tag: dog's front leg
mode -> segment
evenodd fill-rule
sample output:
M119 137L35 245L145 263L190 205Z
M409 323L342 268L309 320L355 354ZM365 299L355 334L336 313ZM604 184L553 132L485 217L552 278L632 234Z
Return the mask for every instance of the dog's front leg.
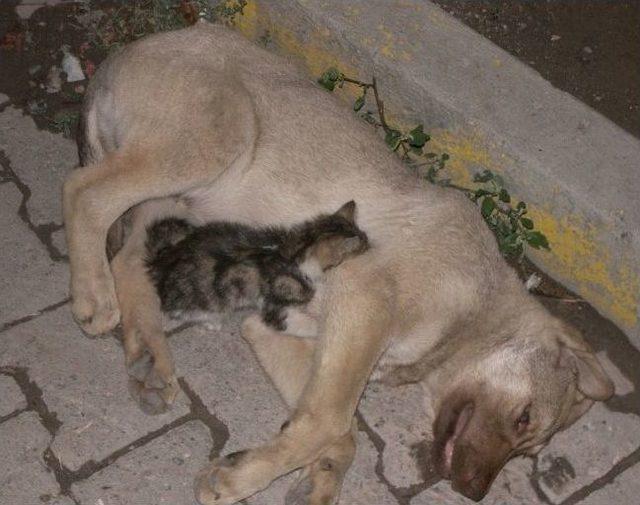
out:
M318 460L334 444L350 434L354 413L359 399L373 367L387 343L392 309L389 297L389 286L383 274L363 275L362 269L344 269L328 290L324 322L309 380L286 429L264 446L218 459L198 475L195 485L196 497L203 505L225 505L235 503L268 486L275 478Z
M242 326L242 337L250 344L260 363L289 407L290 411L294 412L304 387L308 381L312 370L316 339L299 337L276 331L266 325L258 315L247 317ZM353 460L356 450L357 423L354 417L351 431L328 448L317 460L303 468L300 476L289 490L285 499L286 505L327 505L335 502L340 492L344 478ZM287 430L288 422L283 425L282 430Z

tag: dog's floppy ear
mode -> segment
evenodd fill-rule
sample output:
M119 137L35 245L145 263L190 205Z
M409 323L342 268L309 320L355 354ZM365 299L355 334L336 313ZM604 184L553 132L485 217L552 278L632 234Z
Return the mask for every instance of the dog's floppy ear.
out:
M354 223L355 221L356 204L355 201L351 200L340 207L335 213L335 215L340 216L348 220L349 222Z
M614 386L611 380L607 375L597 358L584 341L581 335L575 329L566 327L558 338L558 343L560 347L560 352L558 364L562 367L567 367L575 371L577 378L577 384L578 390L588 398L598 401L604 401L611 397L614 393Z

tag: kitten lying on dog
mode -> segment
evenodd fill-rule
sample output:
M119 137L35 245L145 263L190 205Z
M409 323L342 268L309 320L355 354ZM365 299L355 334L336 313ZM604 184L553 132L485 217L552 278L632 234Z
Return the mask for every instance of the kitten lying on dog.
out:
M368 247L368 237L355 224L355 202L349 201L333 214L323 215L291 227L269 227L257 228L237 223L215 222L198 227L180 219L172 218L159 221L150 226L147 233L147 267L161 300L162 310L174 317L192 319L196 314L255 308L260 310L265 323L278 330L286 330L286 307L307 304L315 294L315 283L322 272L338 265L348 258L364 252Z

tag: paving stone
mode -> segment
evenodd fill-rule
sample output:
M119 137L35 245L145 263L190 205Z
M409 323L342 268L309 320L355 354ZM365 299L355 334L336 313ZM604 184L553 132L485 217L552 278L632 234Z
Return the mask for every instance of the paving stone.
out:
M192 421L175 428L167 433L119 458L113 463L84 481L74 484L71 489L78 500L83 504L90 505L98 504L105 505L159 505L166 504L177 505L194 503L193 494L193 478L206 459L212 445L212 441L208 428L199 421Z
M390 504L397 505L397 501L393 495L386 486L376 475L375 469L378 458L378 453L375 447L369 438L365 433L360 432L358 435L358 443L356 455L354 462L345 479L342 492L340 498L340 503L346 505L385 505Z
M41 425L37 414L33 412L26 412L9 420L0 425L0 452L2 456L0 460L0 504L32 504L41 503L39 498L43 495L56 496L59 492L59 487L53 475L44 463L42 456L52 438L45 428Z
M68 294L68 266L52 261L43 245L20 218L17 213L23 196L13 184L0 185L0 257L3 272L0 276L0 293L4 293L0 300L0 325L37 312L43 308L64 299Z
M53 222L62 223L61 206L61 189L66 173L78 163L77 150L74 142L59 135L38 129L32 119L17 108L7 107L0 115L0 149L4 150L10 161L13 169L21 181L31 189L31 196L27 204L31 220L35 224L40 224Z
M611 413L604 404L598 403L590 411L567 430L556 434L549 445L539 454L538 477L540 487L549 497L553 503L559 503L571 494L603 475L615 464L637 448L640 438L640 418L632 414Z
M613 504L624 505L629 504L629 505L638 503L640 494L640 465L638 464L630 468L617 477L610 483L595 491L579 503L582 505L609 505Z
M74 501L70 498L66 496L61 495L57 496L53 496L46 494L42 494L39 499L39 504L52 505L76 505Z
M281 425L288 417L287 409L258 363L249 347L240 336L239 329L240 316L223 321L220 331L207 329L202 326L192 327L172 337L170 341L177 367L177 374L184 377L212 414L218 417L228 428L230 437L224 448L225 454L264 443L277 433Z
M13 378L6 376L0 376L0 418L25 407L27 404L23 394Z
M89 339L83 335L73 321L67 305L13 328L2 334L3 344L0 350L0 364L27 368L30 377L42 390L43 399L62 424L52 445L55 454L70 470L75 470L88 460L101 461L116 450L165 425L188 412L187 400L181 394L171 411L160 416L148 416L142 413L128 395L121 348L113 338Z
M408 385L400 387L391 387L380 384L370 384L364 394L359 406L359 410L366 422L385 442L383 457L385 477L396 487L407 487L424 481L423 474L428 469L420 468L415 456L415 447L431 440L432 417L425 407L426 396L423 388L417 385Z
M533 461L528 458L517 458L510 461L503 469L494 482L489 492L482 502L483 505L542 505L547 503L538 497L530 482L533 471ZM410 505L468 505L474 502L453 491L449 481L441 481L419 494L411 500Z

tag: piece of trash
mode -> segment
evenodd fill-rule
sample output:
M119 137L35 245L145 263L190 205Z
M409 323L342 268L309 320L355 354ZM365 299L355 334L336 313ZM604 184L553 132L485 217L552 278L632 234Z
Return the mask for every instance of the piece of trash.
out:
M583 52L588 54L592 54L593 53L593 49L591 47L587 46L586 46L584 47L583 48Z
M57 93L61 90L62 84L60 73L60 68L54 65L50 69L47 76L46 86L45 87L47 92L52 94Z
M551 41L553 42L557 41L561 39L561 36L557 35L552 35L551 37Z
M70 52L68 46L63 46L62 50L64 54L62 62L62 70L66 73L67 77L67 82L75 82L80 81L86 79L79 59Z
M526 281L525 283L525 287L528 291L532 291L539 287L542 281L542 278L538 275L536 273L532 273Z

